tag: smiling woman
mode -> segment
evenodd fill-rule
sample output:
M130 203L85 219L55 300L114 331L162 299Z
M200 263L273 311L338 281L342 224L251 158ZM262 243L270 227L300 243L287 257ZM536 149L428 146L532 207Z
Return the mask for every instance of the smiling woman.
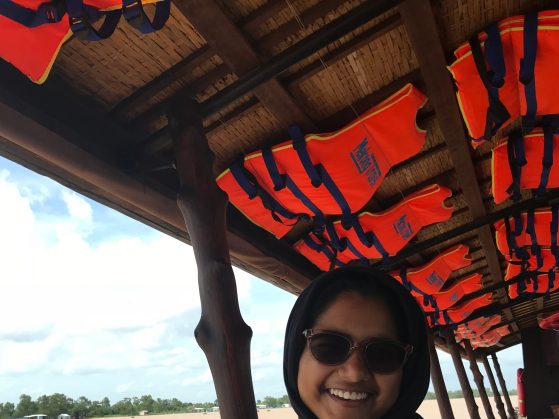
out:
M420 417L415 412L423 400L429 384L429 363L426 328L420 309L404 288L385 273L363 268L353 267L339 269L325 274L314 280L299 297L291 313L287 327L284 354L284 377L288 393L294 409L301 419L352 419L409 419Z

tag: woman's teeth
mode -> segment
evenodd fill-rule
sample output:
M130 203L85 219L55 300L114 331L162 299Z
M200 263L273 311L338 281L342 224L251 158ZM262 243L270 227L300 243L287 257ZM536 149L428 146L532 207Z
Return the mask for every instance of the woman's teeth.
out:
M338 389L329 389L330 394L343 399L348 400L362 400L368 397L368 393L364 392L354 392L346 391Z

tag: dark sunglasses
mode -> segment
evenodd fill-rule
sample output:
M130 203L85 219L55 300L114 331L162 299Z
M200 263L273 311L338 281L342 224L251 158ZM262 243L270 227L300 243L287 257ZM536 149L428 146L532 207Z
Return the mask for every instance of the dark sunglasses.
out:
M303 334L307 340L308 346L312 354L316 360L323 364L332 366L341 364L345 362L355 350L359 349L371 372L380 373L392 373L399 369L407 360L413 351L413 345L403 345L396 341L386 338L372 338L360 343L355 344L350 337L340 333L322 330L305 329Z

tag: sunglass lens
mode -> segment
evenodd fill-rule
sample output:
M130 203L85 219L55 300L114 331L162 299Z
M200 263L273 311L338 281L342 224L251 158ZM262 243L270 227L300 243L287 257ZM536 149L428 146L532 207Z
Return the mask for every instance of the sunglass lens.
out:
M396 371L403 363L405 356L405 350L397 345L386 342L371 342L366 348L365 352L369 367L372 371L380 373L390 373Z
M310 341L310 348L313 355L319 362L329 365L334 365L342 363L345 359L349 351L351 345L349 341L340 336L334 335L332 334L320 333L313 336Z

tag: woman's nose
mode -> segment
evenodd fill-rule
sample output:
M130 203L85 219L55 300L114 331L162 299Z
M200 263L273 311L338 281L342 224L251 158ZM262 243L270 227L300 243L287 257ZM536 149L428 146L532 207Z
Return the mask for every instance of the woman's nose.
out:
M363 355L360 350L354 350L349 357L344 363L340 365L339 369L339 373L348 381L353 382L357 382L367 380L371 375L368 367Z

